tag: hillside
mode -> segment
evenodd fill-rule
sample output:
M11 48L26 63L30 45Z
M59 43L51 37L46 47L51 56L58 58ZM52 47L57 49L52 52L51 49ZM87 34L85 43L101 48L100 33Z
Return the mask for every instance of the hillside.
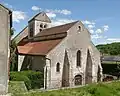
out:
M113 43L109 44L99 45L96 46L101 53L109 55L120 55L120 42L118 43Z

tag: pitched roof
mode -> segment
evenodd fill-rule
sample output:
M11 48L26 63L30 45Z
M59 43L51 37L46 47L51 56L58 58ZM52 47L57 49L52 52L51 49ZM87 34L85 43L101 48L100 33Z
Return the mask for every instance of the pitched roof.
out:
M16 47L18 48L18 52L19 54L30 55L45 55L51 50L58 44L62 41L62 39L58 39L56 40L43 41L39 42L30 42L26 44L24 46L20 46Z
M17 44L22 41L22 40L28 36L28 26L26 26L20 33L13 38L14 41L15 39L16 44Z
M102 61L120 61L120 56L103 56L102 59Z
M74 21L76 22L69 23L62 25L49 28L43 30L42 32L38 33L36 37L39 36L43 36L56 34L61 33L67 32L72 26L78 22L79 21Z
M18 45L18 50L19 54L23 54L34 55L45 55L51 50L58 44L59 44L64 37L66 37L66 34L65 34L74 24L78 22L77 20L76 22L74 22L58 26L46 29L45 28L42 32L38 33L36 37L39 37L40 35L40 41L36 42L26 42L20 43L19 47ZM55 35L56 34L58 35Z
M8 8L1 4L0 5L1 6L12 13L12 11Z
M47 16L45 12L39 12L39 13L32 17L28 22L29 22L34 19L37 20L45 22L47 22L51 23L51 21L49 17Z

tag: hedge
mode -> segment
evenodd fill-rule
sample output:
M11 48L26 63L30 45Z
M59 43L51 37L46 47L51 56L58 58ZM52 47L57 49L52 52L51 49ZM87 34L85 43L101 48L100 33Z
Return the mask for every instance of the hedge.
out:
M44 83L44 80L43 73L39 72L31 71L23 71L19 72L10 72L10 81L24 81L25 84L28 90L31 89L37 89L43 87Z

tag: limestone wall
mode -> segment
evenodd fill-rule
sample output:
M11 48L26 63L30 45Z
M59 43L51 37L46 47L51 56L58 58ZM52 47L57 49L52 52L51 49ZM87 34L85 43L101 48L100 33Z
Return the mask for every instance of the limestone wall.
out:
M2 94L6 94L7 90L7 85L8 81L7 83L8 79L8 53L9 45L8 47L9 43L8 40L9 42L9 33L10 29L8 28L10 27L9 24L10 19L9 21L9 15L8 10L7 10L2 6L0 4L0 96Z
M91 45L91 41L90 34L88 31L81 22L79 22L73 26L69 31L67 37L57 46L50 52L48 53L47 58L49 58L51 61L51 66L50 70L51 72L50 76L48 73L47 81L48 79L47 83L52 85L47 85L48 88L55 88L62 87L62 83L63 67L64 63L65 51L67 52L68 58L68 62L70 66L69 71L69 86L74 86L74 77L77 75L81 75L82 77L82 84L85 84L85 77L87 58L87 51ZM96 66L99 64L100 64L99 55L96 55L100 52L96 52L93 47L93 45L90 53L91 55L92 51L94 53L93 57L97 59L92 59L92 63L93 62L95 61L96 62L92 64ZM81 60L82 65L81 67L77 67L76 64L76 60L77 56L76 54L78 50L81 50ZM60 72L56 72L56 65L58 61L60 64ZM91 74L95 76L97 71L96 67L92 66L92 71L95 71L95 73ZM81 26L81 32L78 27L78 26ZM93 78L94 80L95 82L97 78Z

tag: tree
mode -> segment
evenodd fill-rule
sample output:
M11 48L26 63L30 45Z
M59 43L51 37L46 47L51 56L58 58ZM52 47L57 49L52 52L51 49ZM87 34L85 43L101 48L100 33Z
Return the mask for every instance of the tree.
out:
M120 55L120 43L110 43L112 44L99 45L96 46L101 53L109 55Z
M15 29L13 27L10 31L10 59L9 58L10 62L9 60L10 66L10 71L17 71L17 53L16 55L17 49L17 45L15 41L13 40L11 40L12 36L14 35Z

